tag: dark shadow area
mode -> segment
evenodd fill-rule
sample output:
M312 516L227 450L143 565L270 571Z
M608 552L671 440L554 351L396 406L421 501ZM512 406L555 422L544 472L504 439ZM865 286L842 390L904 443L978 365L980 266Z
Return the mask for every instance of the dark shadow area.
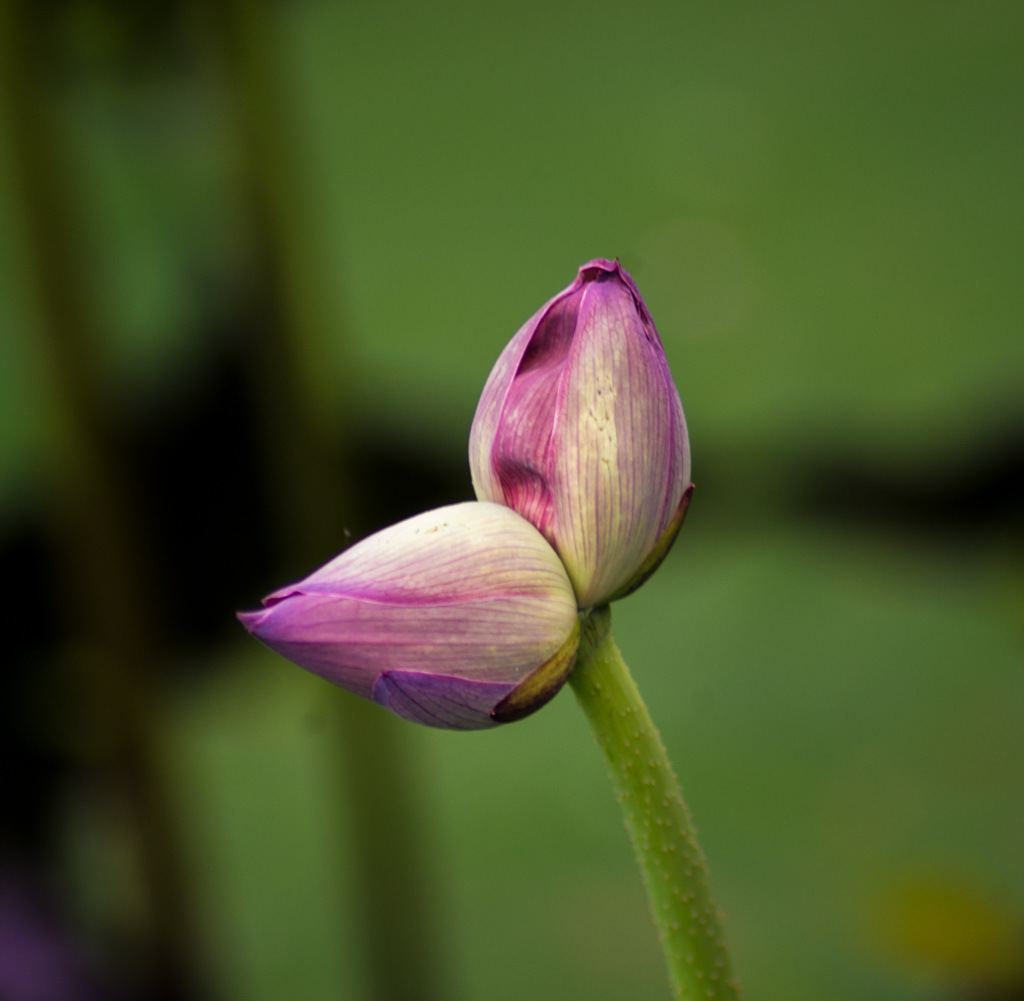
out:
M352 470L365 497L365 521L370 530L375 531L420 512L444 505L475 499L466 456L463 450L448 450L437 446L420 452L399 441L382 438L365 440L357 443L352 460Z
M800 467L797 482L801 483L796 511L803 517L860 524L916 535L937 535L971 541L993 533L1011 537L1018 543L1024 542L1024 424L1011 428L1001 427L967 450L950 452L939 464L898 468L876 466L855 457L810 457Z
M165 647L178 652L200 649L235 631L234 611L252 605L281 582L281 555L277 550L272 508L260 446L259 414L242 347L224 350L189 389L149 412L122 419L112 432L141 519L142 543L158 602L158 624ZM338 474L358 484L359 509L346 529L349 541L430 508L474 498L465 455L439 446L420 451L396 440L381 437L353 442L350 456L334 454ZM40 563L33 572L46 575Z
M234 626L233 611L252 601L253 594L272 587L281 556L275 550L271 511L260 461L255 408L241 358L224 353L198 383L169 406L114 430L142 522L143 541L158 600L158 623L166 644L173 649L194 649L221 638Z
M1024 982L1020 982L998 988L986 989L964 995L964 1001L1024 1001Z
M0 841L0 999L54 1001L125 1001L134 995L112 989L84 951L63 908L62 892L54 877L56 818L61 796L78 767L68 729L77 708L69 704L73 690L64 676L66 665L61 651L69 633L61 605L56 561L51 542L29 516L9 526L0 539L0 624L5 636L5 649L0 661Z
M50 545L38 526L28 519L9 527L0 541L0 620L5 638L4 656L0 659L0 682L3 692L0 704L0 849L31 857L45 855L50 845L53 798L70 764L45 738L48 728L39 725L44 719L44 699L52 685L56 654L67 629L59 602L55 561Z

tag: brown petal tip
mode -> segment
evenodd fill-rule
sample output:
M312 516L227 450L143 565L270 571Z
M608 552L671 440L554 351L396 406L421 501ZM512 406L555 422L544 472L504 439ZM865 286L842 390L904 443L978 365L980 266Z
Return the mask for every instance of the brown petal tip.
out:
M490 716L497 723L515 722L530 715L551 700L566 682L574 667L580 636L580 629L578 619L569 637L554 655L531 672L491 710Z
M629 582L613 594L607 601L614 601L627 596L635 591L653 575L670 551L680 531L691 501L694 487L692 482L685 490L672 518L660 536L651 552Z

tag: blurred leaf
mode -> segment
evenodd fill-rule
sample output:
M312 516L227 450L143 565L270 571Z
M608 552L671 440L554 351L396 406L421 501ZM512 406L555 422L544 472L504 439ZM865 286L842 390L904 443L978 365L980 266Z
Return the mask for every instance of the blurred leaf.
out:
M289 40L308 120L310 180L325 217L323 254L344 275L367 379L366 402L387 419L410 423L413 413L463 434L488 368L509 336L591 256L622 256L650 298L692 422L704 438L759 438L772 428L799 434L831 426L884 451L903 441L925 446L1016 404L1024 377L1024 342L1019 333L1024 297L1016 277L1024 261L1024 198L1017 180L1024 162L1018 118L1024 84L1020 7L1009 4L815 6L795 2L755 8L645 5L624 17L617 8L506 8L311 5L294 9Z
M88 268L100 330L107 336L103 354L108 384L113 393L134 401L177 384L174 378L203 360L225 334L243 287L246 259L245 228L238 190L230 121L212 80L204 77L202 67L188 66L145 78L123 80L106 72L83 76L63 95L61 119L68 139L69 163L76 168L76 189L83 212L82 260Z

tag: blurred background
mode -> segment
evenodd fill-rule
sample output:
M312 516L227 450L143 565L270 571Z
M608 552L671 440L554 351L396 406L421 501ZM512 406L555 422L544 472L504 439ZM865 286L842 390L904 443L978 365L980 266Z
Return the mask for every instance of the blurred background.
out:
M614 611L616 635L665 738L694 812L748 1001L1010 1001L1024 994L1024 10L1014 2L525 3L501 5L314 0L1 0L0 55L0 989L1 1001L271 1001L657 1000L669 996L654 930L597 748L568 691L534 718L490 733L438 733L393 720L259 648L232 616L370 531L428 507L472 497L465 447L476 400L495 358L518 327L592 256L621 257L657 320L690 424L697 492L684 533L660 573Z

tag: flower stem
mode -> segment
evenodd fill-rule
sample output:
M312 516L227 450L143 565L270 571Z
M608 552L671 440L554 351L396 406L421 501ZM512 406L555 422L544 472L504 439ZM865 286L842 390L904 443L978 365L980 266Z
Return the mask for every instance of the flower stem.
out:
M698 845L688 809L659 734L614 641L610 627L610 610L606 605L583 616L577 665L569 681L603 752L641 872L666 959L674 996L679 999L735 999L739 996L716 907L711 899L705 858Z

